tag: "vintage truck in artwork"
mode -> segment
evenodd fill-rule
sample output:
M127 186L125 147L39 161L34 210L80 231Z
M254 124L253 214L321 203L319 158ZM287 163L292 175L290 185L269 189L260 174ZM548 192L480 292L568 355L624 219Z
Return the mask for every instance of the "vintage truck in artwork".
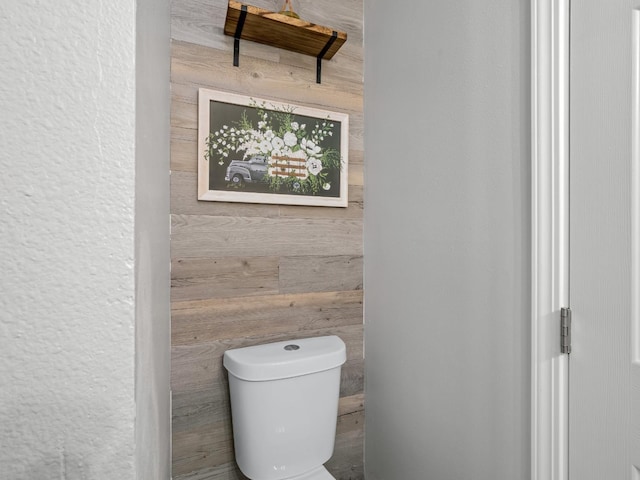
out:
M259 155L255 155L246 160L232 160L226 170L225 181L238 185L244 182L249 183L253 183L261 181L266 174L268 169L268 157Z

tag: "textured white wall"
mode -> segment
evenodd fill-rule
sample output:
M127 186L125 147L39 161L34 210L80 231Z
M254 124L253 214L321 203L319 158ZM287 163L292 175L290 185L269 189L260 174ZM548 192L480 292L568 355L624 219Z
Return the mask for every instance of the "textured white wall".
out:
M0 477L14 480L35 479L135 478L134 330L134 309L135 2L131 0L59 0L55 2L6 0L0 3L0 193L0 344Z
M457 0L393 2L386 0L365 0L366 51L365 56L365 263L366 427L365 462L367 480L461 480L524 480L529 478L530 234L530 119L529 71L530 3L526 0Z

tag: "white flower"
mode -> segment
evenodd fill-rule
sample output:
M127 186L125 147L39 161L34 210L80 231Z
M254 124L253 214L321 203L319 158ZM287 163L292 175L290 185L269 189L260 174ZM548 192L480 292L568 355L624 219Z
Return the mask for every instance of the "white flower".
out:
M275 136L275 135L272 130L268 130L265 134L265 139L271 141Z
M330 183L325 183L322 188L325 190L329 190L331 187Z
M271 143L272 145L275 150L280 150L284 146L284 142L280 137L276 137L272 139Z
M314 147L316 146L314 142L311 140L307 140L306 138L301 140L301 147L306 150L309 151L313 151Z
M259 121L258 124L258 128L261 129L265 127L266 126L266 122L264 121Z
M334 134L332 133L334 132L330 131L328 132L329 136L332 136Z
M306 153L302 150L298 150L298 151L290 153L289 156L292 158L308 159Z
M321 152L321 147L311 140L303 139L301 142L301 146L306 152L309 156L318 156Z
M268 153L270 149L271 151L271 146L270 142L266 141L261 141L258 147L262 153Z
M291 125L291 127L293 131L297 131L299 128L299 124L296 122L292 122Z
M316 175L323 169L322 164L319 160L315 159L309 159L306 164L308 169L311 174Z
M306 128L306 124L302 124L301 126L300 124L300 129L303 130Z
M295 134L291 132L287 132L284 136L284 142L287 146L292 147L296 145L297 143L297 138Z

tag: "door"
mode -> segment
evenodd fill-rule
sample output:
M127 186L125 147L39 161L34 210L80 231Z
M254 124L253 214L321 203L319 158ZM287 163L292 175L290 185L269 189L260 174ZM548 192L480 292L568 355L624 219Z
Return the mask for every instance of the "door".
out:
M572 313L572 351L569 358L569 480L640 480L640 365L638 318L639 227L638 174L640 125L638 118L640 0L572 0L571 5L570 50L570 250L569 294Z

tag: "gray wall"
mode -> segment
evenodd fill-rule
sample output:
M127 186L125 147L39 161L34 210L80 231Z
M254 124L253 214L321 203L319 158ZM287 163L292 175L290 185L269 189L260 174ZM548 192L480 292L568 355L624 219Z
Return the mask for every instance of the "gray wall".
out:
M162 480L170 478L171 442L170 431L170 254L169 207L170 191L169 170L170 106L170 0L136 0L136 171L135 200L136 348L136 479Z
M411 2L401 4L380 0L365 1L365 152L365 298L366 396L367 402L365 456L367 480L410 480L515 480L529 478L529 421L530 199L529 2L522 0Z

